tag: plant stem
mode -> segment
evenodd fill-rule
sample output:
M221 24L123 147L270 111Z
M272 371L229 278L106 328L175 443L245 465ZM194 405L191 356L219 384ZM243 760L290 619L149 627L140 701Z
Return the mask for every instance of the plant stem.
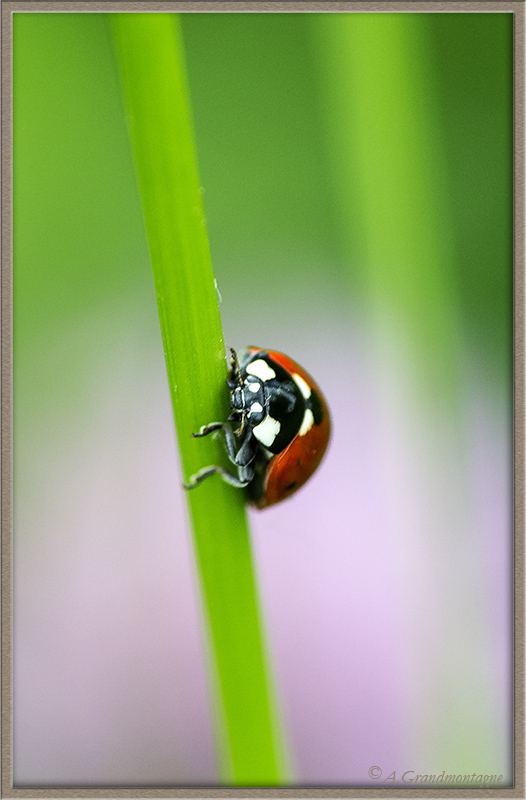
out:
M162 334L184 478L210 463L227 463L220 441L208 438L195 440L189 435L207 423L228 417L224 342L207 236L189 112L178 19L175 15L156 13L127 13L111 15L131 132L157 296ZM225 484L216 476L187 494L205 611L216 700L216 719L224 782L242 785L276 785L282 780L282 750L267 667L243 493Z

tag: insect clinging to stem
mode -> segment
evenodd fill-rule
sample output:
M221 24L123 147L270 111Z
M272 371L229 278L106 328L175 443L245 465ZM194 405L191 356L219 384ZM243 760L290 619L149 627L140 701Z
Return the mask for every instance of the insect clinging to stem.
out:
M227 422L214 422L204 426L192 437L204 437L218 430L223 432L226 451L231 461L237 468L237 474L219 465L205 467L191 477L185 489L192 489L198 486L207 478L217 473L227 482L238 488L246 488L250 502L260 510L290 497L308 480L320 464L330 439L331 425L328 406L318 386L307 372L293 360L280 352L249 346L237 356L233 348L229 377L226 382L230 393L231 413ZM230 421L239 427L233 431Z

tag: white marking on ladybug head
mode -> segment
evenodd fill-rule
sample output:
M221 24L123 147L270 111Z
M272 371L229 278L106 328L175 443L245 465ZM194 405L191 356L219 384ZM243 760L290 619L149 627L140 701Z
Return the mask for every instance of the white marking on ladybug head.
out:
M262 422L253 429L254 436L266 447L270 447L276 438L280 430L281 426L280 422L269 416L267 416Z
M260 379L264 382L276 377L275 371L262 359L257 359L246 366L246 372Z
M311 409L306 409L303 419L302 424L298 433L301 436L305 435L310 429L314 423L314 419L313 414Z
M256 393L260 388L260 384L256 382L251 382L253 383L247 383L247 387L250 392Z
M304 398L307 399L311 396L311 388L308 384L299 374L293 373L292 377L296 384L299 388Z
M260 403L256 402L251 405L250 411L248 412L248 416L249 416L253 413L263 412L263 408Z

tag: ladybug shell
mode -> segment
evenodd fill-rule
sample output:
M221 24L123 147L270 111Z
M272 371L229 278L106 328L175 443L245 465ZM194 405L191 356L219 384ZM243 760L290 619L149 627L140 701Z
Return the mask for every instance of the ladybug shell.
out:
M317 395L321 404L322 415L320 425L313 424L304 435L297 434L285 449L271 458L266 467L262 482L261 493L250 500L257 508L262 509L288 498L306 482L319 466L329 442L331 430L330 414L327 404L319 388L312 378L301 366L284 354L266 349L269 356L289 373L299 375ZM261 349L250 346L247 351L251 356Z

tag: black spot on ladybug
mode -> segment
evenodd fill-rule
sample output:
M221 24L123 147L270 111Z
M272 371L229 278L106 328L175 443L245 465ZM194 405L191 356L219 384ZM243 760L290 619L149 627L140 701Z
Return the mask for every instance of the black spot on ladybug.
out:
M314 420L315 425L320 425L322 421L323 417L323 413L321 403L317 393L314 389L312 389L307 406L311 408L313 414Z
M297 482L295 481L293 481L285 487L285 491L290 491L295 488Z

